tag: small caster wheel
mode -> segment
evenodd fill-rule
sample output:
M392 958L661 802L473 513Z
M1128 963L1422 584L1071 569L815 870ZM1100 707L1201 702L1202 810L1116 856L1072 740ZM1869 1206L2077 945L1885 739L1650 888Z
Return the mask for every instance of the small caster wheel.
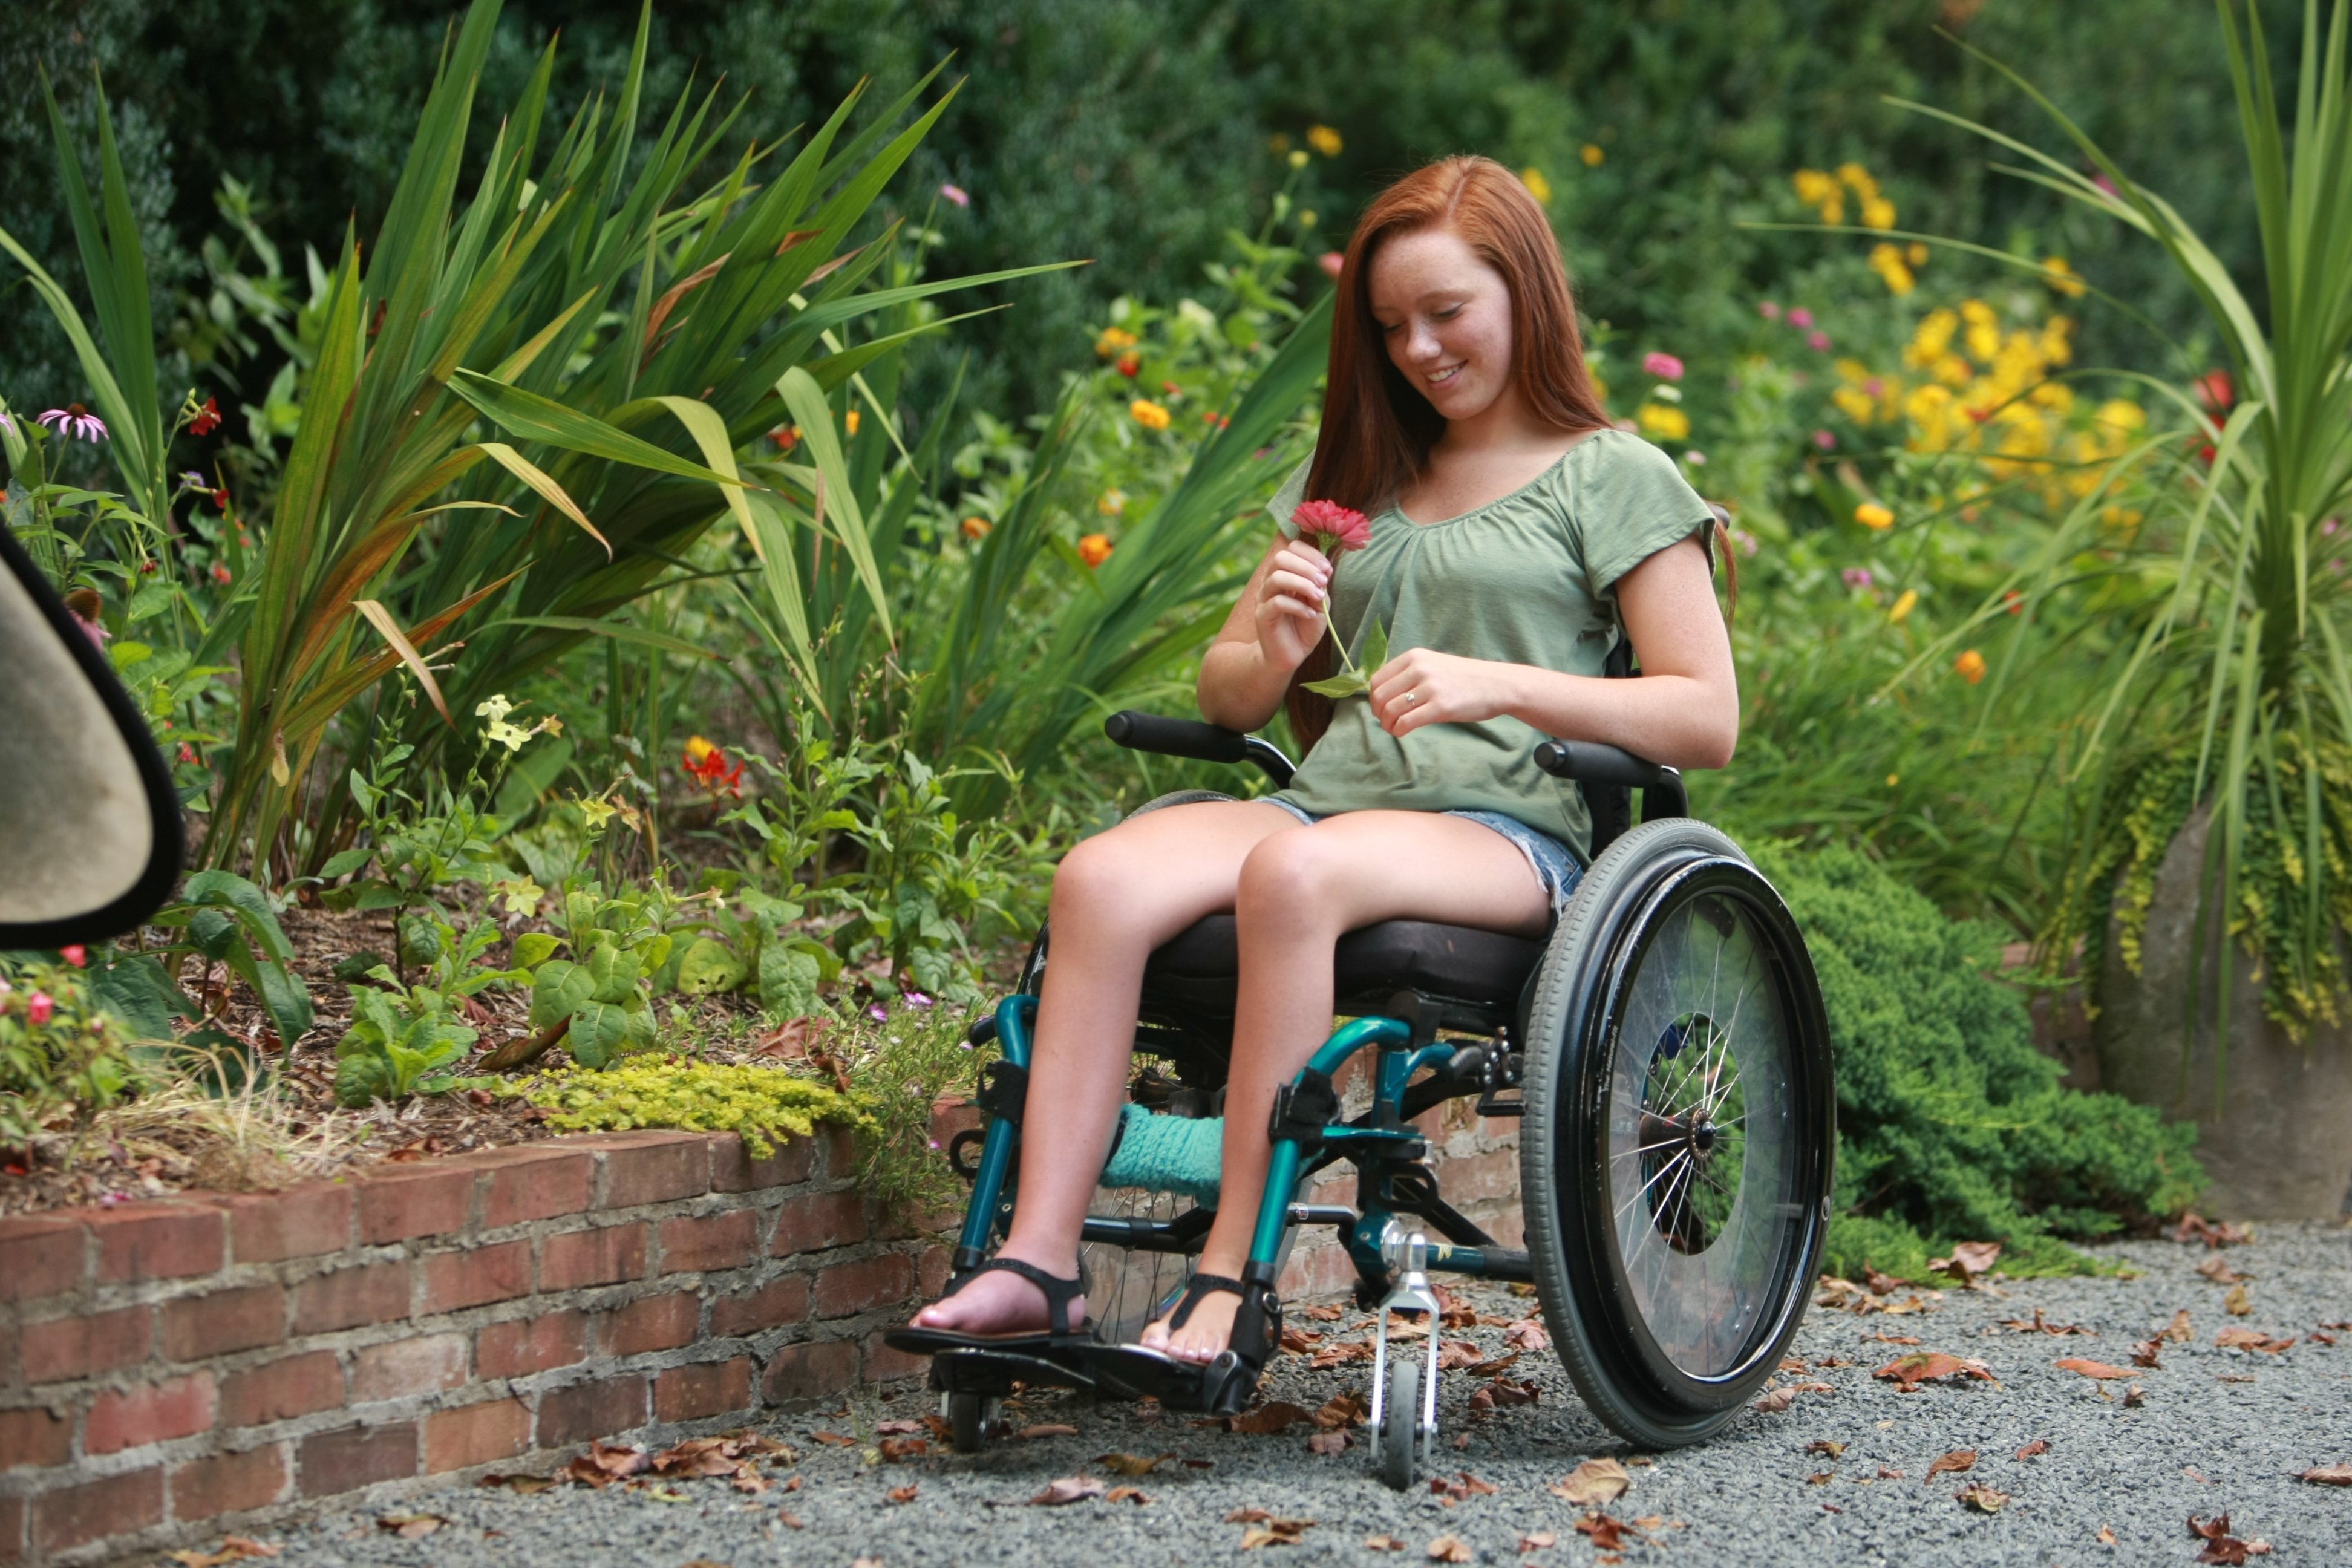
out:
M1000 1401L976 1394L950 1393L945 1396L946 1414L950 1428L951 1446L956 1453L968 1454L979 1452L989 1431L998 1422Z
M1400 1357L1392 1362L1378 1443L1383 1480L1392 1489L1402 1492L1413 1485L1420 1436L1418 1427L1420 1409L1419 1364L1408 1357Z

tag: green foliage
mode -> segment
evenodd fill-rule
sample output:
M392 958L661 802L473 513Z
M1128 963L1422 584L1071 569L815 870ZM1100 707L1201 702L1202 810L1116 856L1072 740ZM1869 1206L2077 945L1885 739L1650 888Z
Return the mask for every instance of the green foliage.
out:
M344 1106L362 1109L377 1100L397 1101L417 1092L440 1092L451 1085L429 1076L458 1060L477 1041L478 1032L462 1022L462 1001L490 986L515 984L527 978L520 970L496 971L481 962L500 939L494 923L478 920L462 931L435 911L407 916L401 923L400 942L406 961L423 969L418 984L405 985L389 966L376 965L369 973L375 985L352 985L352 1023L337 1046L336 1098Z
M170 957L193 952L228 966L258 997L278 1036L282 1052L289 1058L294 1045L311 1026L315 1012L306 988L291 968L293 952L267 895L252 882L224 869L195 872L182 887L179 899L152 918L152 925L184 931L184 937L165 951Z
M520 938L514 952L519 967L530 971L531 1027L561 1036L575 1062L598 1069L654 1044L658 1024L652 1008L653 977L662 971L675 942L665 928L673 900L662 881L608 895L598 882L575 878L565 889L558 916L570 958L552 957L559 944L543 934Z
M860 1185L879 1195L894 1213L915 1216L953 1210L963 1189L931 1135L933 1107L943 1100L963 1100L977 1089L979 1068L996 1053L972 1048L965 1035L970 1017L961 1007L908 1005L895 1010L879 1025L860 1018L851 1039L842 1047L858 1099L870 1119L858 1172Z
M2107 1094L2082 1094L2058 1088L2062 1068L2034 1049L2022 996L1987 973L1998 963L2000 935L1986 925L1948 921L1926 900L1892 880L1853 850L1763 845L1754 857L1795 911L1821 981L1836 1052L1840 1124L1836 1201L1841 1215L1874 1219L1883 1230L1842 1230L1841 1236L1998 1240L2030 1256L2050 1237L2099 1237L2138 1217L2175 1213L2193 1200L2204 1179L2193 1154L2194 1126L2163 1122L2154 1110Z
M849 1097L773 1067L716 1064L671 1058L633 1061L605 1071L557 1070L520 1086L501 1085L501 1092L522 1095L552 1112L546 1124L557 1131L613 1131L654 1128L738 1132L754 1159L767 1159L782 1138L811 1136L819 1122L870 1131L872 1121Z
M123 1031L83 973L68 965L0 956L0 1144L20 1152L43 1133L70 1130L92 1114L121 1100L137 1086L137 1075Z

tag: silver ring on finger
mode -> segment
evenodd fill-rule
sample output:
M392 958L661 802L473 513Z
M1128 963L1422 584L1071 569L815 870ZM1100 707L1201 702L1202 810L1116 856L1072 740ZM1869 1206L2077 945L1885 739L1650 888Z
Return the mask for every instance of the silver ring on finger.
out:
M1423 700L1422 695L1416 690L1412 690L1405 695L1404 701L1407 707L1418 706Z

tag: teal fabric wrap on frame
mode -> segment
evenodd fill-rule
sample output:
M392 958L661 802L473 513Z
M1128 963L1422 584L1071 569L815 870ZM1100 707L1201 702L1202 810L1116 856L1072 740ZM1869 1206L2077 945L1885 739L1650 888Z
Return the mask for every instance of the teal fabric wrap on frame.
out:
M1140 1105L1130 1103L1123 1108L1120 1133L1099 1183L1109 1189L1137 1188L1190 1197L1203 1207L1215 1207L1220 1191L1223 1120L1152 1114Z

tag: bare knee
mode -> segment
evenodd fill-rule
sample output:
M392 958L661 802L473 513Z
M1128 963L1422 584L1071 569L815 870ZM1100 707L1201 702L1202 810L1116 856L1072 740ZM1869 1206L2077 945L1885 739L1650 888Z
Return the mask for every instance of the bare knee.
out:
M1348 871L1341 848L1331 842L1328 836L1308 831L1276 835L1255 847L1243 863L1236 893L1236 915L1244 924L1263 931L1304 934L1336 929L1334 922L1341 883Z
M1081 841L1062 858L1055 873L1050 900L1050 917L1056 929L1066 931L1112 919L1131 900L1139 878L1146 874L1137 856L1114 829Z

